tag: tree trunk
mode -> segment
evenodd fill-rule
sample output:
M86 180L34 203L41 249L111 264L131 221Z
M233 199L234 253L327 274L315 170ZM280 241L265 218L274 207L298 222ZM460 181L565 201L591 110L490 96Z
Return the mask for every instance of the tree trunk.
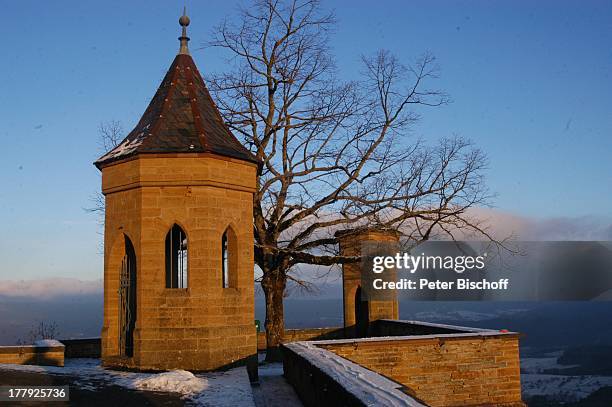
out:
M266 355L266 361L279 361L281 356L279 347L284 331L284 310L283 297L286 284L286 275L280 270L269 270L264 273L261 285L265 295L266 305L266 313L265 326L267 346Z

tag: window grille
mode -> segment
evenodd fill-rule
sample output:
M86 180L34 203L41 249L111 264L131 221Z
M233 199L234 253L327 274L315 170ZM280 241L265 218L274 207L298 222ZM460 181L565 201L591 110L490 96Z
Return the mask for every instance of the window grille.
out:
M170 230L166 236L165 248L166 270L166 288L187 288L188 254L188 244L187 237L181 227L175 224Z

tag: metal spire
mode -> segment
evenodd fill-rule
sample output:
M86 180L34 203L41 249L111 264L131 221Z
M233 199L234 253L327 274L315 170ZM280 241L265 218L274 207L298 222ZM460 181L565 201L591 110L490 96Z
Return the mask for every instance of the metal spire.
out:
M186 5L184 8L183 15L179 19L179 23L182 27L182 35L178 38L180 41L180 48L178 54L182 54L189 55L188 42L191 39L187 35L187 27L190 23L190 19L186 14Z

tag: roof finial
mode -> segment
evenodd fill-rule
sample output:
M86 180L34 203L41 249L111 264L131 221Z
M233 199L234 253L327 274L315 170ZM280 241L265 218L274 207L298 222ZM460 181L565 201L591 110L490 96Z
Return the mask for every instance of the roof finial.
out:
M180 41L180 45L179 54L189 55L188 45L187 44L190 39L187 35L187 27L190 23L190 19L186 14L186 5L184 8L183 15L179 19L179 23L182 27L182 35L178 38Z

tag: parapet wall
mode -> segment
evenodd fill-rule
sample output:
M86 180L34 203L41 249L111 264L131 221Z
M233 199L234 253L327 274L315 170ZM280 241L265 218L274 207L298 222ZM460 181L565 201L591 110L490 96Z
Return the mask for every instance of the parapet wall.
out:
M54 341L45 341L38 344L22 346L0 346L0 364L42 365L53 366L64 366L64 347L60 342Z
M488 332L492 330L459 326L431 323L418 321L398 320L380 319L370 323L370 336L378 337L391 336L435 335L446 334Z
M518 333L483 332L372 338L348 340L313 342L318 346L404 385L410 395L432 407L484 405L497 406L522 406L521 396Z
M288 343L301 341L314 340L342 339L346 338L345 333L345 329L341 327L332 327L330 328L317 328L291 329L285 330L281 343ZM266 350L266 339L265 332L258 332L257 337L257 345L258 351L262 351Z
M62 339L61 341L65 346L65 358L100 358L101 352L101 338L84 338L82 339Z
M291 343L283 346L285 357L285 374L296 388L308 387L297 392L302 396L319 402L332 396L326 394L316 395L317 369L322 370L320 365L334 361L334 365L343 366L348 362L384 377L418 402L434 407L467 406L501 406L506 407L525 406L521 399L519 345L519 334L511 332L425 323L415 321L379 320L371 325L373 337L352 339L330 340ZM310 359L309 377L294 370L308 367L303 361L292 361L291 353L313 354L313 349L327 351L320 357ZM314 382L310 385L300 384L300 380ZM314 403L305 402L306 405L318 405Z
M283 352L283 365L285 377L294 388L305 407L346 406L426 407L420 403L405 392L402 385L350 361L340 357L329 351L315 345L311 342L296 342L280 345Z

